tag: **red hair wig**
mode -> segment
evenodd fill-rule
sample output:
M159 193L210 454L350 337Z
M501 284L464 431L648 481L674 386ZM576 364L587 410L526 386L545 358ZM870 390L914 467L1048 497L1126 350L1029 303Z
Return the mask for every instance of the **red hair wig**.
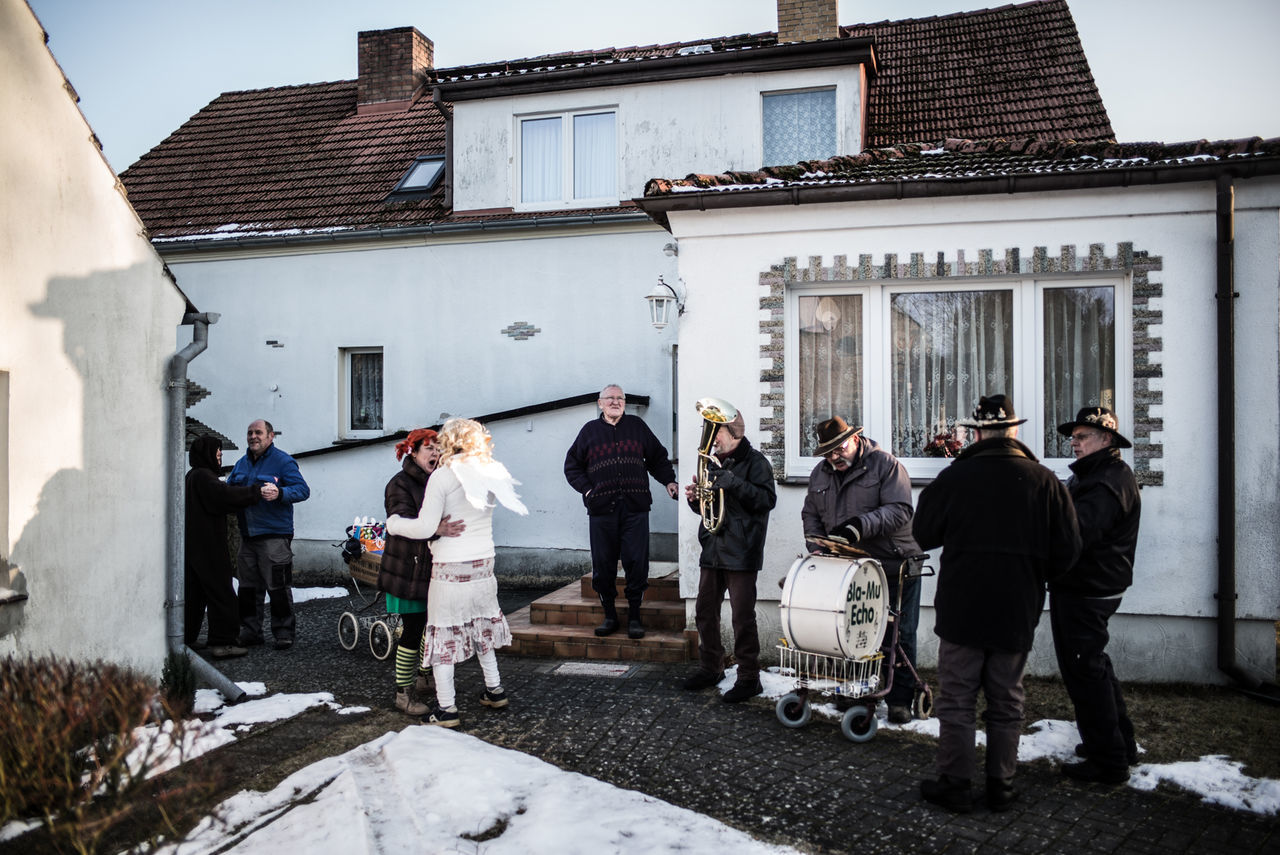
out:
M397 460L401 460L406 454L412 454L417 452L422 444L434 442L438 433L430 429L415 429L409 433L407 437L395 446Z

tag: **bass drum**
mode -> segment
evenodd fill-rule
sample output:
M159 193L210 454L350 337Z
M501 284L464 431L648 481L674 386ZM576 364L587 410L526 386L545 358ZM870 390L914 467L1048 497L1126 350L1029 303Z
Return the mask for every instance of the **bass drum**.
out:
M885 574L879 562L871 558L855 559L814 554L796 560L788 572L780 601L781 621L787 644L799 650L842 657L848 659L864 659L879 652L887 627L889 600Z

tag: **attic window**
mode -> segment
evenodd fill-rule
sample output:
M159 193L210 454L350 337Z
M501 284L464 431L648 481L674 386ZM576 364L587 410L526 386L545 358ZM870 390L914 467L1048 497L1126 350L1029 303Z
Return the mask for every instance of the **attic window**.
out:
M419 156L405 175L393 190L389 198L394 200L420 198L428 194L437 184L444 173L445 159L443 155Z

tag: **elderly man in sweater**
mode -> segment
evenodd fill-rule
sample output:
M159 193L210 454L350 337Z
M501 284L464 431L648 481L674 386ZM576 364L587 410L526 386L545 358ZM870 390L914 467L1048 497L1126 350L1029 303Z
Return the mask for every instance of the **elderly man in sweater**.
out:
M601 391L598 403L602 415L584 425L565 456L564 471L568 483L581 494L588 513L592 568L592 584L604 610L605 618L594 634L605 637L618 630L620 624L615 603L618 562L622 563L626 581L625 592L628 603L628 636L636 640L645 636L640 610L643 594L648 587L649 559L649 512L652 502L648 480L649 475L665 486L668 495L675 500L678 490L675 473L666 449L641 418L625 413L626 396L620 386L611 383Z

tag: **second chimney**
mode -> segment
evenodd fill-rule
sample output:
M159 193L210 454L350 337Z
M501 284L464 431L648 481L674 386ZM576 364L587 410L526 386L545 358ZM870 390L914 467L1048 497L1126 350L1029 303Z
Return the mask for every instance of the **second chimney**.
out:
M837 0L777 0L778 20L778 43L802 42L837 38L839 34Z
M412 26L394 29L363 31L358 34L358 91L357 114L399 111L409 107L434 63L434 47L432 41Z

